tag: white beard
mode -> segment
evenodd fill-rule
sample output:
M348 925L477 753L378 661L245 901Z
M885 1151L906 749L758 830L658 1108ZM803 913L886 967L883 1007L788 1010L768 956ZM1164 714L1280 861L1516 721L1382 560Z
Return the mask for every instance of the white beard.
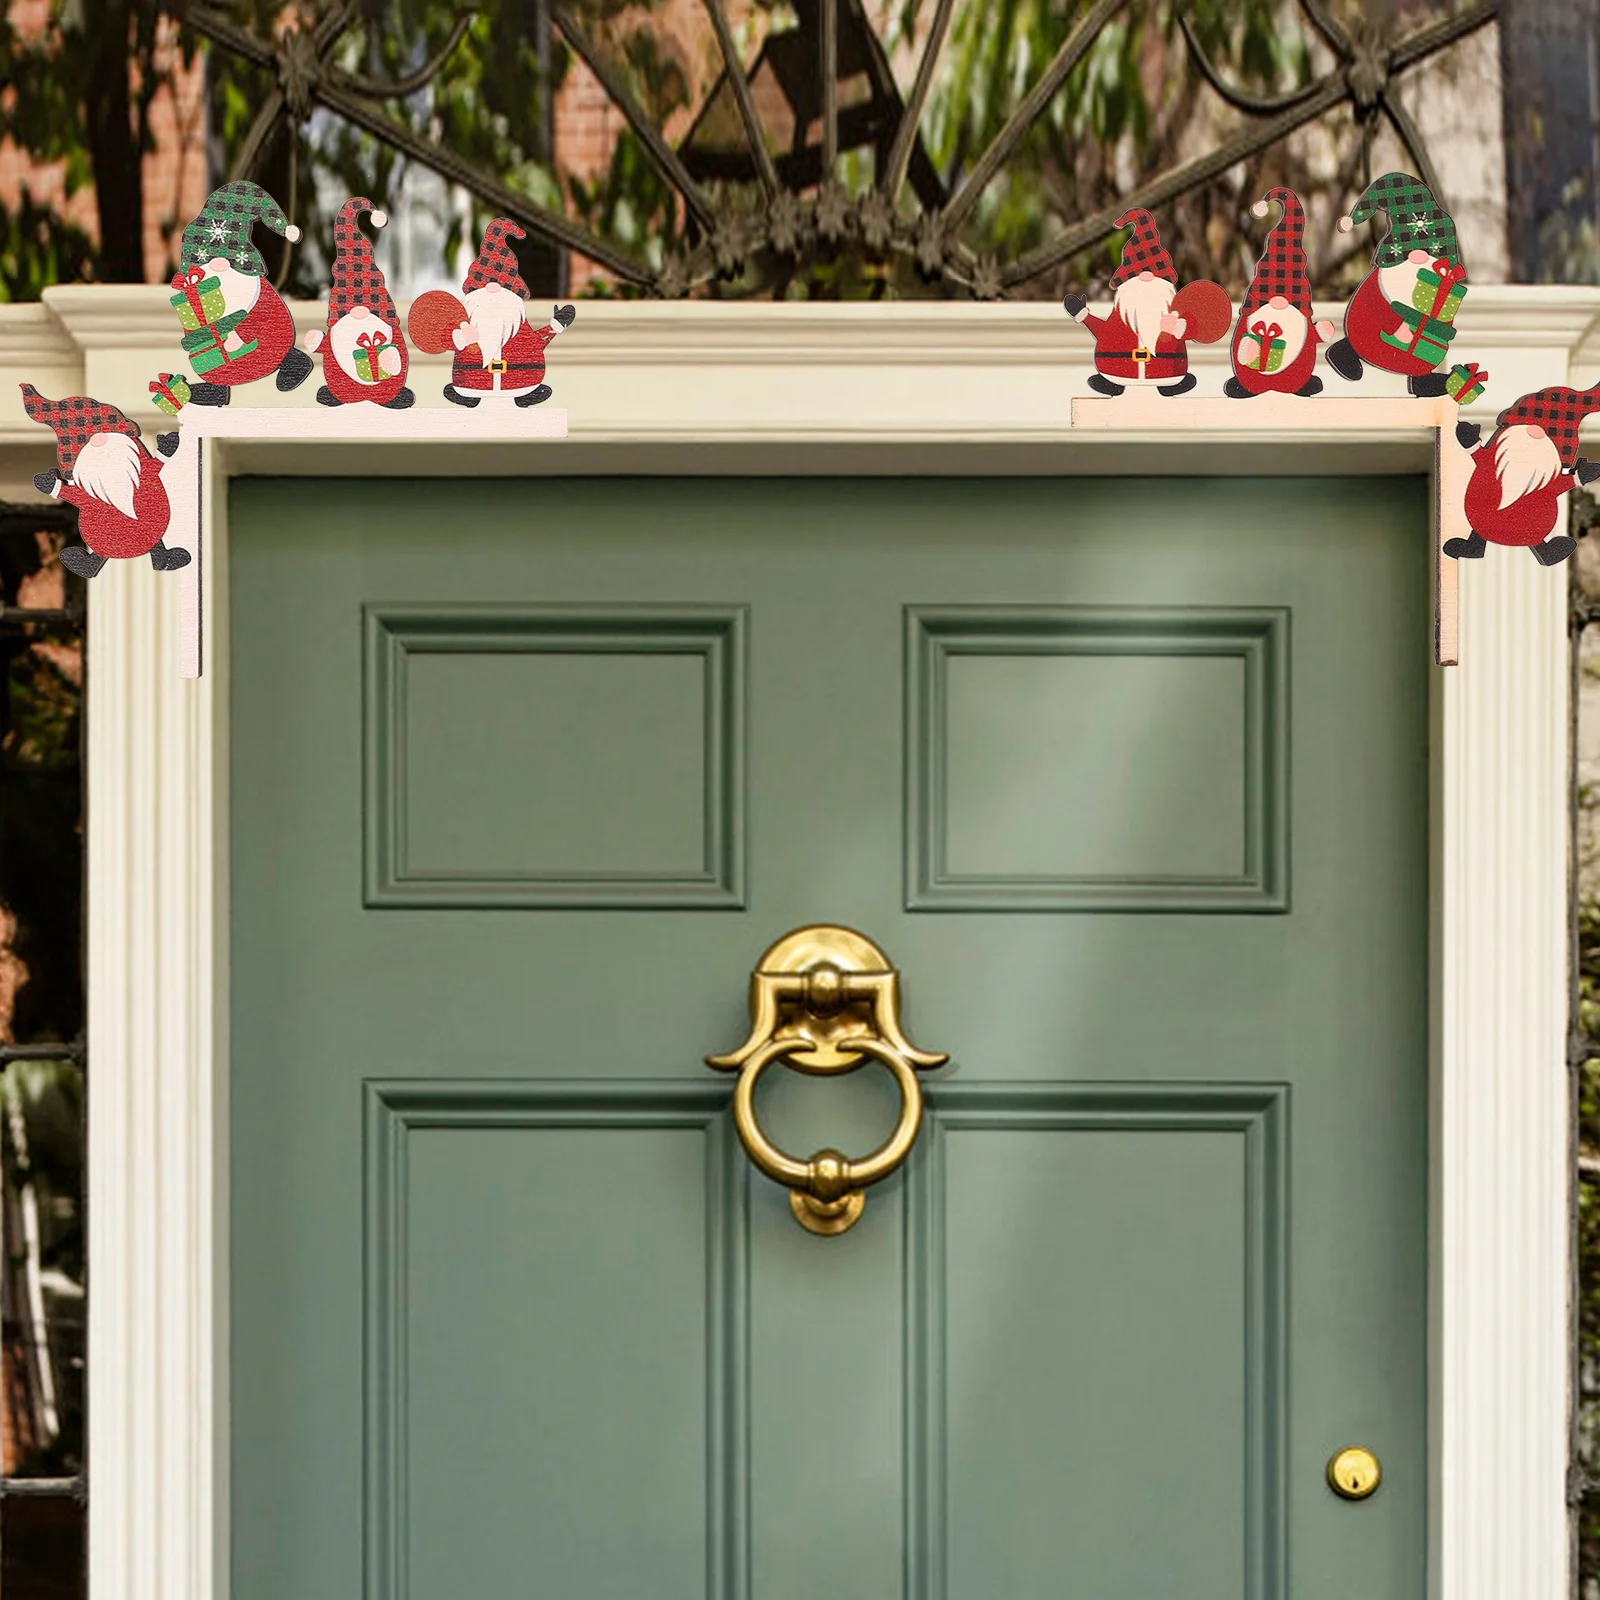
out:
M251 309L259 298L262 282L260 277L239 271L222 258L217 258L205 264L206 273L217 278L224 296L225 313Z
M1545 487L1562 469L1561 459L1553 440L1541 429L1525 425L1504 428L1495 449L1495 467L1502 491L1501 509L1505 509L1525 496Z
M1153 351L1160 336L1160 323L1170 311L1177 292L1176 285L1162 278L1143 280L1136 277L1126 281L1117 288L1114 295L1115 310L1133 330L1140 346Z
M1392 303L1411 305L1422 266L1407 261L1391 267L1381 268L1379 272L1379 285L1385 299Z
M354 356L359 336L380 334L389 341L390 347L379 359L379 369L386 377L396 375L401 369L401 357L395 344L398 329L375 315L359 318L348 312L334 324L328 335L328 348L341 369L358 382L366 381L359 377ZM370 380L377 383L383 379Z
M1274 337L1283 339L1285 346L1280 371L1290 366L1302 350L1309 332L1309 319L1296 308L1275 309L1267 306L1262 306L1250 312L1244 321L1246 335L1257 322L1279 325L1280 333ZM1254 359L1246 364L1255 366L1260 354Z
M143 449L129 434L109 433L93 437L78 451L71 476L72 482L95 498L112 506L130 519L135 519L134 495L140 481L143 462Z
M488 284L465 294L464 299L472 341L478 345L485 369L500 358L505 347L515 336L526 321L526 306L513 290L501 284Z

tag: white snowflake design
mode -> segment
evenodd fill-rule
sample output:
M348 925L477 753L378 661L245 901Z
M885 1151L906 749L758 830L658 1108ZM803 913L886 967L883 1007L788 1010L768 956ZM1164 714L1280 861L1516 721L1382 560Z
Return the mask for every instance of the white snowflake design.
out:
M222 242L226 236L226 227L222 221L218 220L211 224L210 238L215 242Z

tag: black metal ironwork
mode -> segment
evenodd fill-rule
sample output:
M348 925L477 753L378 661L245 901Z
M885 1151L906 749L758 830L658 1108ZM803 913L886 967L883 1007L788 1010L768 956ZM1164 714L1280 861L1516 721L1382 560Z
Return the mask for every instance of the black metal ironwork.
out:
M1437 177L1420 131L1393 89L1402 75L1493 20L1499 0L1478 0L1396 38L1347 31L1318 0L1297 0L1301 10L1336 60L1328 74L1286 93L1263 97L1232 86L1206 57L1186 19L1180 18L1191 58L1211 89L1250 121L1213 151L1149 179L1113 205L1067 226L1046 243L1008 263L977 253L959 234L981 195L1130 0L1096 0L951 195L929 162L917 132L949 31L955 0L938 0L909 99L902 99L880 41L859 0L797 0L795 28L769 34L753 67L746 70L721 0L704 0L725 67L712 96L730 94L745 138L743 153L709 152L698 139L701 118L676 150L601 54L570 4L540 8L595 76L685 210L686 244L655 268L573 220L536 202L392 116L388 106L432 82L464 36L473 14L464 11L439 53L412 73L390 80L344 71L332 59L348 31L366 26L369 8L341 0L310 26L265 39L236 24L221 4L196 0L188 19L204 38L275 74L276 84L242 147L232 175L248 175L285 122L300 125L321 104L402 154L463 187L549 244L580 253L641 292L670 298L740 275L757 289L782 287L800 257L824 260L863 244L870 253L908 258L926 278L981 299L1010 295L1116 233L1116 218L1131 206L1159 207L1200 186L1341 106L1349 106L1364 129L1364 151L1382 120L1393 127L1421 177L1437 192ZM763 69L775 72L796 122L796 148L777 158L752 85ZM877 150L876 182L852 195L839 177L839 152L868 144ZM840 106L841 81L864 69L872 92L862 103ZM712 176L746 181L759 196L713 195L703 185ZM805 128L819 117L821 142L806 147ZM908 180L917 209L904 205Z

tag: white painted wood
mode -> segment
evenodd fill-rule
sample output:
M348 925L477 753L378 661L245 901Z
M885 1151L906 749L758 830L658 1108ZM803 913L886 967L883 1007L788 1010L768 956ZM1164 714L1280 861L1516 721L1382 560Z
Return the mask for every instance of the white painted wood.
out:
M196 683L178 676L177 589L115 562L95 582L90 614L91 1206L92 1600L226 1600L227 677L223 482L231 471L296 470L521 471L1185 471L1427 471L1425 444L1320 424L1293 442L1177 440L1147 429L1071 437L1068 401L1089 371L1089 342L1054 307L617 305L588 305L552 355L551 380L575 418L569 442L472 446L458 439L322 442L232 437L207 442L203 486L215 499L201 580L209 599L208 675ZM1493 548L1461 581L1464 664L1435 678L1433 943L1433 1600L1566 1600L1566 1273L1564 587L1520 552ZM1510 397L1566 375L1600 308L1596 290L1473 290L1473 358L1492 370L1490 417ZM50 315L75 330L82 389L131 406L173 342L160 289L51 290ZM0 384L0 479L49 450ZM1220 387L1222 361L1201 382ZM1 356L10 308L0 308Z

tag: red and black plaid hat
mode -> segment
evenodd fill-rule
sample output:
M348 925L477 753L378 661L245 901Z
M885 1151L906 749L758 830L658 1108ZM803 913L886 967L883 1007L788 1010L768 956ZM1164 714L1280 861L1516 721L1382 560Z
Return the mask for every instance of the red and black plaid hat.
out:
M509 240L525 238L524 230L510 219L496 218L489 223L484 233L479 253L467 273L463 287L464 292L471 292L492 283L508 287L524 300L530 298L530 292L520 275L519 265Z
M1304 248L1305 214L1299 196L1287 188L1275 187L1251 208L1253 216L1266 217L1270 202L1278 202L1284 210L1280 221L1267 237L1242 309L1246 316L1264 305L1280 295L1309 321L1312 314L1312 297Z
M1575 467L1578 456L1580 424L1585 417L1600 410L1600 382L1584 392L1563 386L1552 386L1524 396L1502 412L1497 420L1497 428L1521 425L1541 427L1555 444L1564 467L1570 471Z
M140 442L139 428L115 407L84 396L70 396L61 400L51 400L44 397L30 383L20 384L27 414L34 420L52 428L56 432L58 447L58 466L63 474L70 475L77 456L89 439L102 433L123 433Z
M356 220L359 212L370 212L374 228L387 226L387 214L375 208L370 198L354 197L343 203L335 222L335 256L330 284L328 324L330 328L357 305L364 305L398 333L399 318L381 270L376 263L371 245Z
M1124 244L1120 265L1110 281L1114 289L1146 270L1172 283L1176 283L1177 275L1173 261L1161 242L1154 218L1146 208L1134 208L1118 219L1116 224L1119 228L1132 225L1134 232Z

